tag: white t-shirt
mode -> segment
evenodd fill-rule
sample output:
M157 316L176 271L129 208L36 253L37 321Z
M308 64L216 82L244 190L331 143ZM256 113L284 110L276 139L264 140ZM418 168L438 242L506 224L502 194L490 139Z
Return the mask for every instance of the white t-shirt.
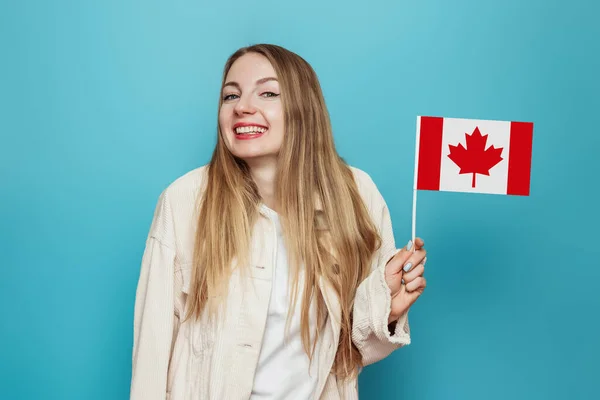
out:
M255 400L304 400L312 398L317 385L318 352L316 351L309 371L309 359L303 348L302 344L300 324L303 282L299 282L296 300L296 310L290 322L288 342L285 342L285 326L291 294L288 288L288 282L289 270L287 262L287 254L283 239L281 226L278 215L272 209L267 209L275 226L278 237L277 261L273 269L273 282L265 330L254 381L254 386L250 399ZM315 327L315 318L314 309L311 309L311 327Z

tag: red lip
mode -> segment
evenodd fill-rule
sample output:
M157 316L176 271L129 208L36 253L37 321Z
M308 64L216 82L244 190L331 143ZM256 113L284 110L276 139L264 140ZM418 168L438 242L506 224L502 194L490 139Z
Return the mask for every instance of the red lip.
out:
M235 124L234 123L233 128L234 130L238 128L239 127L255 126L260 127L266 129L268 129L268 127L261 124L254 123L250 122L239 122Z
M238 140L253 140L261 137L265 134L263 133L259 133L261 134L249 135L235 135L235 139Z

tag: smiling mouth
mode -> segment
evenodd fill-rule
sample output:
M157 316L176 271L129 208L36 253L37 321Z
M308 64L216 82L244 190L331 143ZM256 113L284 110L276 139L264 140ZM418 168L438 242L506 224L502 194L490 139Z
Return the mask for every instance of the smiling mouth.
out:
M239 136L240 135L257 135L262 134L267 131L267 128L259 126L242 126L244 127L240 127L234 128L234 133Z

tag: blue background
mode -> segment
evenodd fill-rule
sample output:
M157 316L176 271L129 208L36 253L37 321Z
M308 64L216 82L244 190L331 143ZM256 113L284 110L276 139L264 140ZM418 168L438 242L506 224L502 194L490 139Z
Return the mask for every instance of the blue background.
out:
M129 390L134 295L144 243L158 195L173 179L207 161L214 145L220 75L227 56L240 46L261 42L278 43L304 56L318 72L332 117L338 149L348 162L370 173L389 203L399 246L410 238L416 115L531 121L535 122L531 197L419 192L417 231L429 247L428 290L410 311L414 343L364 371L360 379L361 398L444 399L600 399L600 294L598 117L600 84L599 5L591 1L379 1L228 2L107 0L102 2L72 1L4 1L0 9L0 206L0 316L0 375L3 399L127 399Z

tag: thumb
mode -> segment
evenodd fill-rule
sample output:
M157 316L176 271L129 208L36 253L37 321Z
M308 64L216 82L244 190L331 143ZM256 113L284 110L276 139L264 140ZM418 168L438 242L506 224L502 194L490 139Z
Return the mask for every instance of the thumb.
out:
M408 244L397 252L394 256L388 263L386 266L386 273L390 275L395 275L401 272L404 265L411 255L412 253L412 247L413 245L412 240L409 240Z

